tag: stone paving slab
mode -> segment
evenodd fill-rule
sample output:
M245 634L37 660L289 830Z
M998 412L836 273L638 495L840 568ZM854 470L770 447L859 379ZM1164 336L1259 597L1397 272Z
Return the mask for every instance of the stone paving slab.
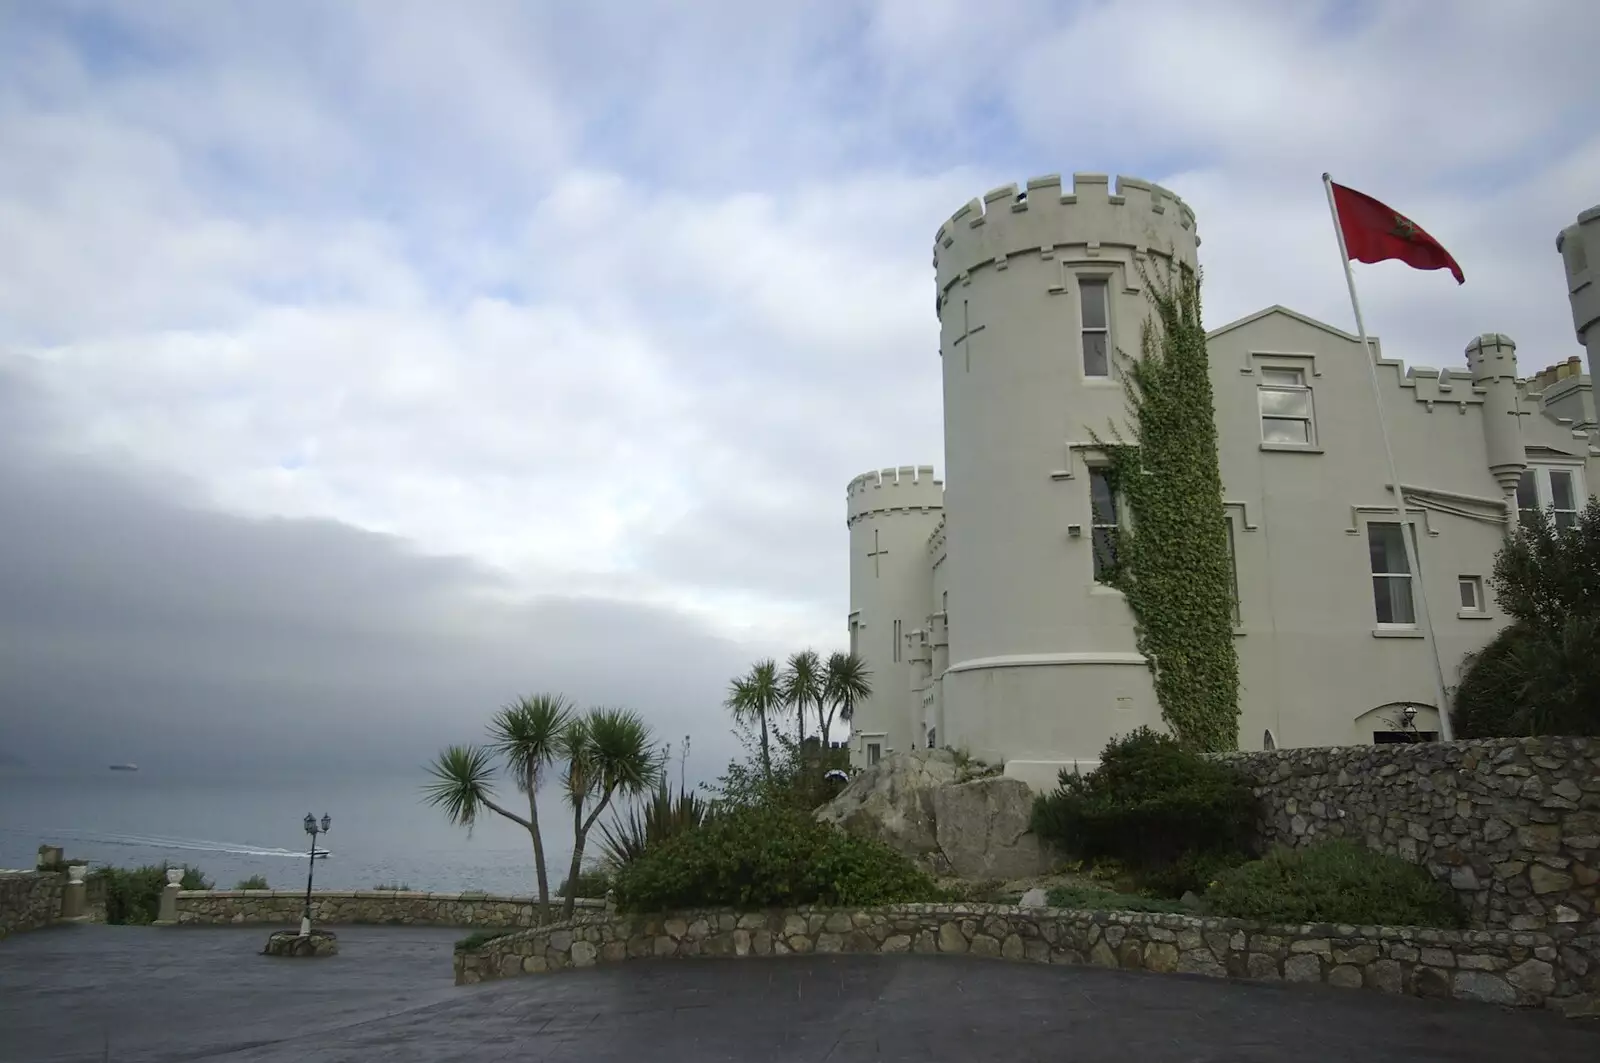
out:
M1070 1059L1076 1063L1196 1061L1284 1063L1537 1059L1542 1063L1600 1060L1600 1027L1479 1005L1427 1001L1312 986L1277 986L1077 967L1044 967L953 956L831 956L646 962L466 987L450 986L449 953L458 932L433 928L340 928L341 955L319 960L275 960L257 955L268 928L167 929L78 926L32 932L0 943L0 1063L70 1063L156 1061L441 1063L456 1060L567 1060L678 1063L890 1060L951 1061Z

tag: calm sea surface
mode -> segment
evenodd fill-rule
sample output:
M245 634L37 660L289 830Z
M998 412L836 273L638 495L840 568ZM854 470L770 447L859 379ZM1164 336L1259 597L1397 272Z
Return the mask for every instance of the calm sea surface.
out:
M491 814L471 832L451 826L440 812L422 803L420 775L344 779L337 782L189 781L142 769L136 772L80 772L69 777L0 773L0 868L32 868L41 843L64 846L68 857L97 865L134 866L168 861L196 866L219 888L231 888L246 876L263 875L272 888L301 889L306 881L308 838L301 825L304 815L331 815L332 831L318 840L332 855L316 862L317 887L357 889L399 883L418 890L525 894L535 892L531 844L525 831ZM571 814L553 788L539 796L553 890L563 879L571 852ZM501 803L525 811L525 797L502 791ZM600 839L597 825L590 849Z

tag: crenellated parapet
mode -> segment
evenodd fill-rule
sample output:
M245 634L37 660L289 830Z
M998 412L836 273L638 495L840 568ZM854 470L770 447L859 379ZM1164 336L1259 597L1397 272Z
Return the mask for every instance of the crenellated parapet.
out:
M932 465L889 468L865 473L851 480L847 489L847 526L874 515L901 512L928 513L942 511L944 498L943 482L935 477Z
M1176 257L1192 266L1196 263L1198 242L1194 211L1169 189L1136 178L1117 176L1114 191L1109 177L1102 174L1074 174L1071 191L1064 191L1060 174L1032 178L1022 190L1015 184L1004 185L970 201L940 227L935 237L934 260L941 297L953 283L982 267L1005 268L1010 256L1027 253L1051 257L1064 253L1093 259L1109 248L1126 249L1137 259L1150 254Z

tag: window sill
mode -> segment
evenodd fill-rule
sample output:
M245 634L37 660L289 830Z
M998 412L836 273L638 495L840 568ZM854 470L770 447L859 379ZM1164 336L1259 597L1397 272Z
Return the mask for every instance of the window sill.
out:
M1237 626L1232 629L1232 635L1237 638L1245 636L1247 633L1243 627Z
M1492 619L1492 615L1482 610L1475 610L1459 609L1456 614L1459 619L1466 619L1487 620Z
M1119 589L1103 583L1096 582L1090 589L1090 594L1104 596L1125 597L1125 593Z
M1420 629L1412 625L1380 625L1373 628L1371 633L1374 638L1411 638L1420 639L1425 636Z
M1085 387L1094 388L1121 386L1120 379L1107 376L1084 376L1081 381Z
M1318 454L1325 453L1320 446L1301 444L1261 442L1259 446L1260 451L1276 452Z

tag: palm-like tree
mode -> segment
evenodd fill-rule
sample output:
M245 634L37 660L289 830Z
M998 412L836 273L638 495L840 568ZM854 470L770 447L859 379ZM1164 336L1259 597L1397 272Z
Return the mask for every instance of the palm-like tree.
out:
M725 703L738 722L754 722L759 726L760 734L763 775L771 777L770 730L769 717L785 706L785 694L775 659L767 659L755 663L747 675L733 680Z
M796 710L799 723L799 747L803 754L805 738L805 713L811 705L817 705L819 728L822 722L821 710L824 678L822 665L817 653L809 648L792 654L789 658L782 679L785 700Z
M565 790L574 815L574 843L569 882L576 882L580 873L586 840L591 828L616 795L635 797L654 789L665 772L663 752L655 746L650 729L639 714L630 710L597 708L569 721L557 741L566 766ZM563 917L570 920L575 908L575 890L564 900Z
M825 737L829 734L836 715L848 724L853 718L856 704L871 695L871 673L862 657L854 653L834 652L828 657L823 682L823 696L828 705L828 713L824 730Z
M549 920L548 879L536 798L546 768L552 764L558 752L558 739L572 718L568 700L557 694L528 695L501 709L491 721L489 747L451 746L441 752L429 769L435 781L423 787L426 801L443 809L452 823L471 829L485 808L523 827L529 833L534 853L541 921ZM528 814L526 819L495 802L493 792L494 756L497 752L503 759L516 788L528 798Z

